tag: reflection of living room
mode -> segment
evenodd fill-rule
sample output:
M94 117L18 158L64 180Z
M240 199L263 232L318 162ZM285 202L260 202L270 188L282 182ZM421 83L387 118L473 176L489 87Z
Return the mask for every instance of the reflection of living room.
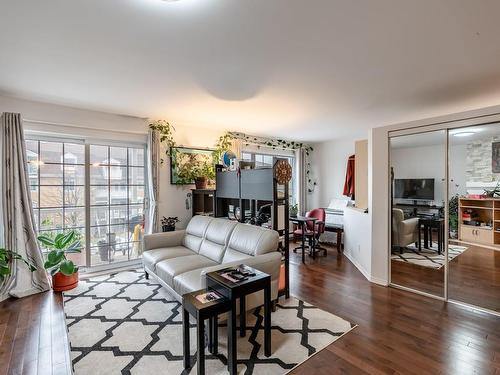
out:
M489 287L494 281L489 258L498 256L500 252L500 226L497 221L500 216L500 196L494 193L500 176L497 172L495 158L499 156L495 149L499 137L498 124L456 129L449 132L447 152L446 147L446 135L442 132L433 132L391 138L391 164L393 176L392 233L392 282L442 297L445 285L445 241L448 236L448 290L451 298L498 310L496 290ZM449 236L444 233L446 193L447 185L449 202ZM478 288L491 290L491 298L476 299L473 291ZM446 182L446 156L448 160L448 171L449 183Z

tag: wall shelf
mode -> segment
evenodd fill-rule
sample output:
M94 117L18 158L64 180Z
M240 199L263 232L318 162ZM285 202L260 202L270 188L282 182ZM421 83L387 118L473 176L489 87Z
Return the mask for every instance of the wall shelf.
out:
M500 198L471 199L467 198L459 198L459 207L458 218L460 223L459 226L459 240L474 243L491 245L500 244L500 239L499 232L494 226L485 228L484 226L470 225L464 223L464 216L468 218L468 220L475 221L479 223L493 223L500 222Z

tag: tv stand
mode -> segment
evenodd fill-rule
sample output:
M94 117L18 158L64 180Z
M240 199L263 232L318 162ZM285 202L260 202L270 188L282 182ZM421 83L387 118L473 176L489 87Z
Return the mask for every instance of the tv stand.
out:
M435 205L429 203L429 201L425 202L420 201L416 200L413 200L412 203L394 203L393 206L395 208L399 208L406 212L411 210L412 214L411 216L416 217L424 210L432 213L441 216L443 215L444 207Z

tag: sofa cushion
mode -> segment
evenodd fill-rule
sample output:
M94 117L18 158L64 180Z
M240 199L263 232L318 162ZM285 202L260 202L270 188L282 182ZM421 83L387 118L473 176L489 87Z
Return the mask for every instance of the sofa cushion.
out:
M216 262L220 263L232 232L237 223L233 221L222 219L213 219L208 226L203 240L200 246L199 254L204 256Z
M189 271L219 264L201 255L196 254L194 255L189 255L165 260L161 261L156 264L156 272L157 276L170 286L173 287L173 280L176 276Z
M206 287L206 276L201 274L206 268L200 268L193 270L189 271L176 276L173 283L173 290L181 296L186 293L192 292Z
M143 265L152 271L155 271L155 267L158 262L162 260L174 258L189 255L195 255L196 253L183 246L173 246L175 247L161 248L147 251L143 253Z
M206 216L199 215L192 217L185 231L185 235L183 241L183 245L193 251L198 253L200 248L201 243L205 235L206 230L213 218Z
M245 224L238 224L233 230L229 241L228 246L223 258L222 263L237 260L238 253L245 255L253 256L266 253L277 250L279 239L279 235L276 231L256 226Z

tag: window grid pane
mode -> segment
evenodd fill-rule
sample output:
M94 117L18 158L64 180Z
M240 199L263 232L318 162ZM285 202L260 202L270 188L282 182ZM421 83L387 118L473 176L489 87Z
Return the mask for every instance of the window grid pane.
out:
M142 252L142 238L144 223L145 165L144 160L144 148L89 145L90 153L89 161L85 160L85 144L31 140L27 140L26 144L29 181L31 193L35 225L37 232L54 236L66 230L76 230L82 245L82 253L71 257L77 264L90 266L138 258ZM90 164L90 202L85 202L85 163ZM85 234L88 225L91 235L90 241L91 263L86 265L85 247L86 249ZM90 223L86 222L86 205L90 206Z

